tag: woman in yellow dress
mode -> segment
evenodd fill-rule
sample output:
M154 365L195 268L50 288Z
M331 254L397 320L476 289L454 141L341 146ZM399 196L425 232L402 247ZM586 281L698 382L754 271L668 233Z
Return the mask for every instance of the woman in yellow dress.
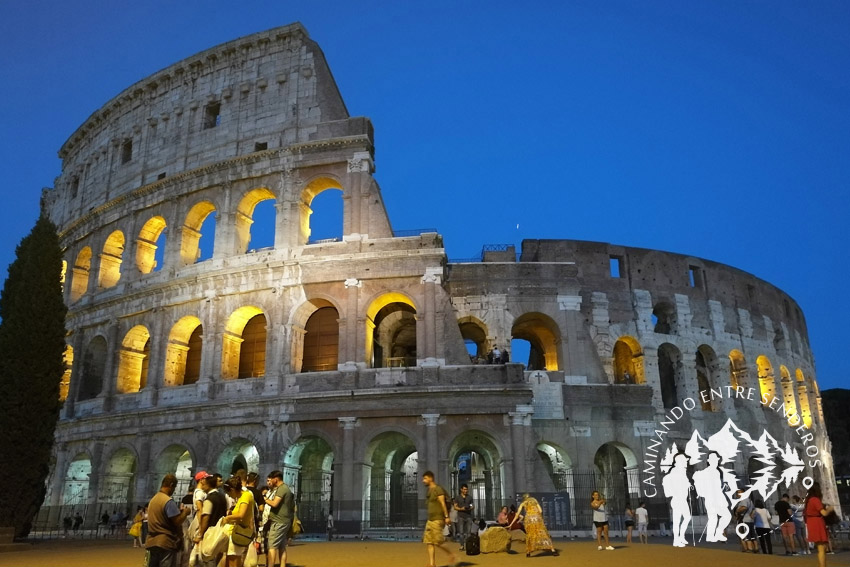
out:
M529 557L532 552L539 550L549 550L554 556L558 556L558 551L554 548L552 540L544 524L541 506L536 499L525 493L516 514L508 528L509 531L524 513L524 524L526 536L526 556Z

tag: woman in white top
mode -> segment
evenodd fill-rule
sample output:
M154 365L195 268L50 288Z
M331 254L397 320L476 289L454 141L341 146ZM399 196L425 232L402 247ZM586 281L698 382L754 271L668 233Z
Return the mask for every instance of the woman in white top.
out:
M769 511L765 508L763 499L756 499L755 506L752 516L754 520L756 533L760 543L761 549L763 554L772 554L772 540L771 536L772 528L770 523L771 517Z
M614 550L614 547L610 546L608 531L609 531L607 513L605 506L606 501L598 491L594 491L591 496L591 506L593 513L593 522L597 532L597 538L598 550Z

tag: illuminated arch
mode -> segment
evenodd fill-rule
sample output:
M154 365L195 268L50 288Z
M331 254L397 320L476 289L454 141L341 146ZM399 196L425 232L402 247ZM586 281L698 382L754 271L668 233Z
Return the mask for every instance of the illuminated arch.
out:
M332 495L334 491L333 473L334 455L332 447L324 438L313 435L302 436L285 454L283 470L284 481L293 488L298 500L298 515L308 531L320 532L325 529L327 519L326 515L332 506Z
M106 363L107 349L107 344L105 338L99 335L92 338L85 350L83 358L81 362L80 385L77 395L77 399L81 401L91 399L96 397L101 393Z
M624 510L627 503L639 500L639 467L637 458L631 448L620 442L613 441L604 444L598 449L594 457L594 463L597 469L596 489L603 494L608 503L607 507L611 510Z
M200 243L202 236L201 229L204 222L210 214L216 210L215 205L208 201L201 201L193 206L188 212L182 229L181 252L181 261L183 265L189 265L197 262L201 255Z
M780 367L780 381L782 392L782 396L785 413L788 416L792 416L798 413L797 405L794 392L794 383L786 366L782 365Z
M147 328L141 325L136 325L124 337L119 353L117 383L117 393L126 393L137 392L146 386L150 353L150 333Z
M269 189L262 187L249 190L243 197L237 207L235 225L238 242L238 253L244 253L248 250L252 237L252 230L254 211L257 205L264 201L270 200L274 201L276 197ZM274 229L274 223L272 223L272 232Z
M514 321L511 331L512 339L524 339L529 342L530 346L528 365L528 370L542 370L555 371L560 369L558 349L561 341L560 331L556 323L547 315L537 312L530 312L522 315Z
M202 337L203 329L200 319L195 316L184 316L175 323L169 334L166 350L166 361L164 373L164 386L176 386L196 383L200 376L200 366L203 343Z
M458 319L460 332L466 346L467 352L472 359L479 361L485 361L489 348L487 341L488 328L485 323L473 316L466 316Z
M416 308L410 297L398 292L387 292L372 301L367 311L366 326L366 357L373 367L402 366L415 366L417 358L416 327Z
M734 349L729 353L730 369L730 385L734 388L746 385L748 372L746 362L743 353L738 350Z
M75 302L81 298L88 290L92 255L91 247L85 246L78 253L73 266L71 281L71 302Z
M119 448L112 454L107 463L99 485L99 491L98 500L105 503L125 505L135 501L134 494L135 477L137 465L136 455L127 448Z
M166 474L173 474L177 477L178 483L174 493L176 495L181 495L185 494L191 482L193 466L193 460L192 455L187 447L181 444L174 443L168 446L161 451L155 460L154 469L154 478L157 485Z
M100 257L100 266L98 282L98 286L102 288L107 288L112 287L117 284L121 276L121 266L124 251L125 239L124 234L119 230L111 232L104 245L103 251Z
M62 498L63 505L70 506L83 505L87 502L88 498L89 485L92 468L90 455L84 452L82 452L74 456L69 464L65 474Z
M386 431L375 436L370 442L365 453L367 467L365 471L366 478L364 512L364 523L368 528L413 527L418 524L418 491L421 483L418 477L418 454L416 446L412 439L400 431Z
M262 310L255 306L245 306L236 310L229 318L223 334L222 369L222 379L228 379L265 376L266 330L267 322Z
M306 372L336 370L338 366L339 352L339 313L334 306L328 304L319 306L310 316L305 325L303 355L301 371Z
M500 465L503 461L503 450L492 436L482 430L466 430L453 439L449 447L448 456L452 474L451 494L459 494L460 484L467 484L476 510L485 517L492 518L498 514L497 506L503 499L504 490L501 474ZM514 458L525 458L515 454Z
M216 469L226 476L234 474L241 469L247 472L259 472L260 457L257 448L250 440L241 437L237 437L232 439L222 451L216 461Z
M622 336L616 342L613 348L613 362L615 383L622 384L626 383L641 384L645 384L644 355L641 346L637 340L630 336Z
M758 372L760 395L761 399L766 399L769 401L776 395L776 387L773 367L769 359L764 355L760 355L756 361Z
M804 376L802 370L798 368L795 372L797 391L800 407L800 415L804 423L807 427L811 428L813 422L811 408L808 391Z
M312 232L311 225L313 210L311 206L316 196L325 191L332 189L344 192L342 185L338 180L328 176L323 176L310 181L301 192L300 209L300 229L298 241L298 245L304 245L308 243Z
M67 344L63 354L64 371L60 381L59 399L63 402L67 399L69 392L73 366L74 352L73 347L69 344Z
M136 265L141 273L146 274L156 270L161 269L162 266L157 265L156 258L157 249L163 244L159 241L166 227L166 222L164 218L160 216L154 216L145 223L139 233L136 243Z

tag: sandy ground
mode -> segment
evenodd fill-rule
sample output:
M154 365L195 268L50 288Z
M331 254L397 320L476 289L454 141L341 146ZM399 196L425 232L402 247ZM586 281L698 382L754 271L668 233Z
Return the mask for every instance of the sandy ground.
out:
M813 555L794 557L743 554L733 545L706 545L681 549L665 544L638 545L612 541L615 551L598 551L593 540L556 540L559 558L543 552L526 559L523 547L515 547L513 553L487 554L465 556L452 547L457 554L458 565L464 567L497 567L501 566L536 567L756 567L817 566L817 558ZM399 542L343 540L339 541L298 541L289 549L288 566L296 567L421 567L427 564L424 544L413 542ZM133 548L130 541L100 540L54 540L34 543L28 551L0 553L0 567L141 567L144 555L142 550ZM850 551L827 556L829 566L850 566ZM438 565L447 565L448 555L438 553ZM777 551L783 553L781 545Z

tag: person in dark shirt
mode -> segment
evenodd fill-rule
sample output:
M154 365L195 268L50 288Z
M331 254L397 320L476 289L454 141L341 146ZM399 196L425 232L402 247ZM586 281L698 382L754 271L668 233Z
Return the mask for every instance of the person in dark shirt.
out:
M790 502L790 498L788 494L784 493L781 498L774 506L778 516L786 555L798 555L795 544L794 537L796 528L792 517L793 513Z

